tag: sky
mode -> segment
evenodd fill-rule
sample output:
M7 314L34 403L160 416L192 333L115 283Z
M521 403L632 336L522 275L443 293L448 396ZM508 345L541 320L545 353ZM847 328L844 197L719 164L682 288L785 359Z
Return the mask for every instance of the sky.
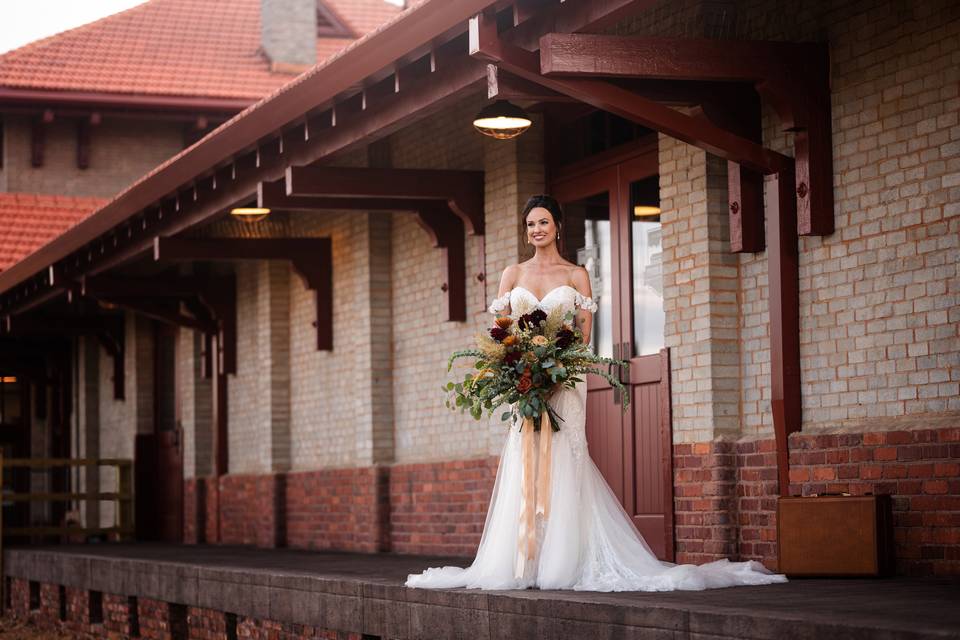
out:
M144 0L0 0L0 53L16 48L35 40L67 30L143 3ZM395 4L399 4L399 0L391 0Z
M142 0L0 0L0 52L5 52L30 42L95 20L141 4Z

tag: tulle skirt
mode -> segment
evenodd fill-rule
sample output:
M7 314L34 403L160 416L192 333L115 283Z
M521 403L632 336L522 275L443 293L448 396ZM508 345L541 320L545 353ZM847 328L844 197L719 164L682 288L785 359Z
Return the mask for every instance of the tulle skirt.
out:
M576 389L563 388L550 403L564 420L554 435L551 449L550 506L548 517L536 517L537 553L519 572L516 563L520 533L523 468L521 457L521 434L516 423L511 427L504 444L479 548L472 564L465 568L450 566L429 568L419 574L408 575L407 587L434 588L524 589L530 587L592 591L649 591L700 590L741 585L754 585L786 582L785 576L774 574L757 561L737 562L721 560L698 566L687 564L679 565L658 560L640 534L588 454L585 436L586 383L578 383Z

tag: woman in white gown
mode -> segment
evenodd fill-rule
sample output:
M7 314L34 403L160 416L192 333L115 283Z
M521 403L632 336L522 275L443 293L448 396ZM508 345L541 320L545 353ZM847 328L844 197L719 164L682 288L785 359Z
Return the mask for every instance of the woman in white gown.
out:
M523 484L519 422L513 422L504 444L479 548L472 564L466 568L450 566L430 568L419 574L410 574L405 584L410 587L439 588L523 589L529 587L599 591L651 591L690 590L786 582L785 576L773 574L757 561L733 562L722 560L702 565L678 565L658 560L637 530L588 454L585 432L586 382L580 382L575 388L559 387L549 401L563 421L552 442L548 516L536 515L534 556L524 553L521 541L521 491ZM556 245L563 214L558 203L548 196L533 196L522 213L528 243L537 251L531 260L506 268L501 279L499 296L490 307L491 313L523 313L538 307L547 312L559 305L574 312L585 342L589 342L591 314L595 310L587 271L561 258Z

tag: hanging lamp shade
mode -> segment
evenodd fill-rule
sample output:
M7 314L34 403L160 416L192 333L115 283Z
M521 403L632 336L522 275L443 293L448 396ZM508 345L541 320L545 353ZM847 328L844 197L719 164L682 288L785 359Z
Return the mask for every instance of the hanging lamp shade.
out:
M531 126L532 121L525 110L505 100L498 100L492 104L486 106L478 113L473 122L474 127L482 134L498 139L509 139L519 136Z
M233 217L247 223L256 223L266 218L271 213L271 209L267 208L253 207L238 207L232 209L230 212Z

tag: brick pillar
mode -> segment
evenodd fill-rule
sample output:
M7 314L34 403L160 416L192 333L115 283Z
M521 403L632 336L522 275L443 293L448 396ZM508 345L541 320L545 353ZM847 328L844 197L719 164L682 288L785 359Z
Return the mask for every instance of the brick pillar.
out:
M72 450L78 457L87 458L100 457L100 393L99 389L101 348L96 337L89 336L81 339L77 385L80 391L79 396L78 418L80 422L79 429L79 442L75 442ZM79 476L81 490L99 491L99 473L96 466L82 467ZM82 516L91 527L99 523L100 502L96 500L80 502ZM110 391L112 398L112 385Z
M256 275L258 280L256 308L257 312L256 322L258 333L256 359L260 389L258 395L259 423L269 436L267 468L272 472L284 472L290 469L290 287L291 268L289 264L283 261L260 261L257 266Z
M671 375L675 469L678 555L681 561L702 560L735 555L737 535L736 490L736 455L731 443L740 433L739 315L737 294L739 279L737 256L729 252L729 226L727 208L726 163L712 155L661 134L659 138L660 178L663 237L665 340L672 353Z

